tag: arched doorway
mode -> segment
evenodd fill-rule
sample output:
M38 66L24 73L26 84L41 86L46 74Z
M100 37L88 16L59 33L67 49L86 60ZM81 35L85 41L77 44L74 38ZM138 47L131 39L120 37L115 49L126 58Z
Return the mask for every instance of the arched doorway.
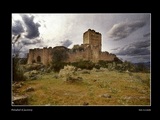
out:
M37 58L37 62L40 63L41 61L41 57L39 55Z

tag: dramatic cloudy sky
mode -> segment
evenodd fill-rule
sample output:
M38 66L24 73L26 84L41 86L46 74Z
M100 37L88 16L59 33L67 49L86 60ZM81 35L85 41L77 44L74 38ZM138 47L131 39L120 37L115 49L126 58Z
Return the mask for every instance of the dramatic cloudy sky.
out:
M106 14L96 13L72 14L68 13L62 14L20 14L16 14L12 14L12 41L14 44L16 36L21 35L19 39L13 47L15 52L20 50L20 56L25 56L29 49L35 48L52 47L62 45L71 48L76 44L83 44L83 33L89 29L93 29L98 32L102 33L102 51L108 51L109 53L113 53L123 60L134 62L150 62L151 46L151 13L130 13Z

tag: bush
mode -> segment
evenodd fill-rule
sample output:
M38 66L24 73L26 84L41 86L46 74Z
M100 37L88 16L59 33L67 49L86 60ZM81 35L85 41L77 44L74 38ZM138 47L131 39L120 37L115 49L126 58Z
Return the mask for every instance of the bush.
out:
M85 61L80 60L82 61L77 62L73 62L72 65L78 68L91 70L92 69L96 66L95 65L92 61L85 60Z
M142 63L140 63L136 65L135 70L137 72L144 72L145 73L150 72L149 68L148 68Z
M20 62L21 58L20 60L19 55L21 48L23 47L22 45L19 49L18 47L18 51L14 50L16 49L15 46L15 45L21 36L21 34L18 35L13 37L12 41L13 49L13 54L12 58L13 62L13 81L20 81L25 80L25 78L23 74L24 72L23 73L23 69L20 68ZM24 62L25 64L25 61Z
M62 69L63 69L66 64L67 66L67 63L63 62L54 62L53 64L52 62L51 69L52 69L56 72L58 72Z
M67 63L63 62L68 59L69 55L68 57L67 51L68 49L62 46L60 47L55 47L52 51L52 62L51 67L55 72L59 72L61 68L62 69Z
M17 58L13 58L13 81L21 81L26 80L25 75L24 77L24 73L22 69L20 69L19 60Z
M59 75L59 77L66 77L71 76L75 74L76 68L73 66L72 66L66 65L68 66L64 66L64 68L60 70Z
M98 64L94 64L96 65L94 66L96 69L100 69L102 67Z
M103 60L99 60L98 63L99 66L105 68L107 68L107 62Z

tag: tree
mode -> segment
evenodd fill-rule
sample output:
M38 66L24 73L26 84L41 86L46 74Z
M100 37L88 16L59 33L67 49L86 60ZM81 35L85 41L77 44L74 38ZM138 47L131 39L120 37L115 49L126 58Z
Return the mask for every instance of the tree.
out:
M21 37L20 33L18 36L14 36L12 39L13 51L12 60L13 58L13 81L20 81L25 80L25 78L23 74L23 71L20 67L20 61L19 57L20 51L23 46L20 46L20 48L16 49L15 44L16 46L16 43L19 45L17 42L18 42L20 37Z
M53 67L54 71L59 72L59 70L63 68L65 64L65 60L69 59L68 58L68 52L67 54L68 49L66 47L60 46L58 47L53 48L52 55L52 69Z

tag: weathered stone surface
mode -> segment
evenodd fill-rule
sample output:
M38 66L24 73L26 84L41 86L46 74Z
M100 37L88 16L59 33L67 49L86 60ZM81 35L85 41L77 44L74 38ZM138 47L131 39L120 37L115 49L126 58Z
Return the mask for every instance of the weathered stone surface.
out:
M88 102L84 102L83 105L89 105L89 103Z
M22 95L24 96L13 96L12 101L13 105L27 105L28 103L28 96Z
M30 87L29 86L26 90L26 92L30 92L34 91L34 88Z
M44 106L51 106L51 104L47 104Z
M103 94L103 95L100 96L106 98L111 98L111 95L107 94Z
M27 79L36 80L38 78L36 76L40 73L36 70L31 70L33 71L25 72L24 75L26 78Z
M78 81L82 81L84 79L82 77L74 76L70 76L66 78L67 83L68 82L72 82L70 83Z
M16 82L12 84L13 89L17 89L22 87L24 84L24 82Z

